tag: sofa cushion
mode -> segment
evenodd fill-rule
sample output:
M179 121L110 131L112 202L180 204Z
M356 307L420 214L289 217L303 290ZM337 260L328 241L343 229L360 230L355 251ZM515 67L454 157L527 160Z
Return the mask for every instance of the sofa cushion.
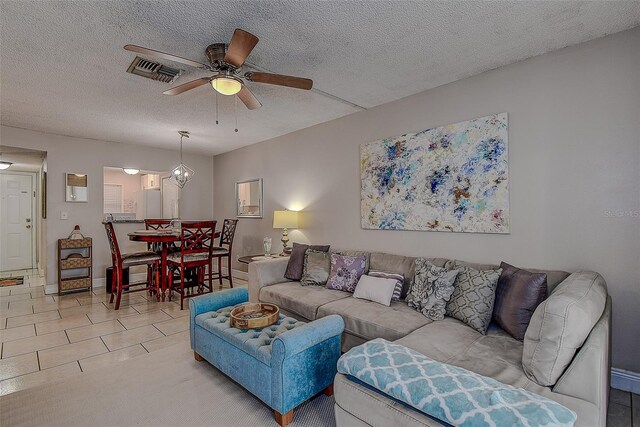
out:
M464 322L481 333L485 334L492 317L496 286L502 270L479 270L456 264L454 268L459 271L455 280L455 287L450 299L446 306L446 314Z
M531 390L532 386L536 391L543 388L529 380L523 370L521 361L523 345L493 323L487 331L487 335L483 335L469 327L463 322L447 316L444 321L437 321L418 329L396 342L413 349L433 359L471 370L479 374L494 378L503 383Z
M331 253L330 258L330 273L326 285L327 289L339 290L353 293L360 278L364 274L367 257L363 255L359 256L352 256L342 255L335 253Z
M401 298L405 298L409 290L410 286L415 274L415 263L416 257L403 256L378 252L371 253L370 268L377 271L391 272L403 274L404 278L404 286ZM448 260L444 258L425 258L437 267L444 267Z
M329 245L309 245L296 243L294 242L291 254L287 266L284 277L288 279L298 281L301 279L303 272L304 257L307 249L311 249L324 252L328 251L330 247Z
M502 262L500 266L502 270L497 286L493 314L493 318L496 322L500 326L513 337L519 340L523 340L532 315L537 306L546 298L547 288L547 275L543 273L533 273Z
M415 261L416 267L416 271L414 279L407 297L407 304L432 320L443 320L446 312L446 306L454 290L454 284L459 270L450 270L435 266L423 258L420 258Z
M326 252L309 249L305 253L304 257L303 272L300 282L302 286L324 286L326 283L329 276L330 268L330 254Z
M374 277L367 275L362 275L353 294L353 297L370 301L389 306L392 300L393 295L397 285L397 280L378 277Z
M547 274L547 295L551 294L557 286L571 274L569 272L557 270L545 270L530 268L524 268L531 273L543 273ZM500 265L490 264L473 263L457 260L448 260L446 264L446 268L452 268L456 264L467 266L479 270L489 270L498 269Z
M351 296L351 294L341 291L329 290L323 287L313 286L303 286L298 282L286 282L261 288L259 296L260 301L274 304L288 312L308 320L315 320L317 316L317 309L322 305Z
M389 340L396 340L406 335L414 330L431 322L432 321L409 307L403 302L394 302L388 307L374 302L353 298L346 298L320 306L316 317L320 318L332 314L337 314L342 316L345 322L345 331L349 333L368 340L380 337Z
M391 279L396 280L396 285L394 289L391 301L395 302L401 299L402 292L404 285L404 277L402 273L386 272L370 270L368 274L369 276L374 277L380 278Z
M541 385L553 386L571 362L577 350L581 347L603 312L606 304L607 294L606 284L602 276L594 272L582 271L571 274L535 311L525 334L522 364L527 375Z

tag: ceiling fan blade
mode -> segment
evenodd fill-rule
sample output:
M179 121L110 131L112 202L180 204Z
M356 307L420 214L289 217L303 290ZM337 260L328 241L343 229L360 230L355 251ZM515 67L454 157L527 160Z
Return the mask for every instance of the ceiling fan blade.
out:
M252 34L244 30L237 28L234 32L224 59L225 62L236 67L242 66L246 59L258 42L259 38Z
M249 72L245 73L245 77L249 80L254 82L271 84L307 90L311 89L313 85L313 81L309 79L291 76L260 72Z
M237 94L238 98L242 101L249 110L253 110L258 108L262 105L248 88L244 84L242 88Z
M204 69L208 69L209 67L202 63L170 54L139 46L129 44L124 46L124 49L130 51L160 58L165 59L184 64L197 68Z
M201 79L194 80L172 88L167 90L162 93L168 95L177 95L187 91L206 84L210 82L210 78L199 78Z

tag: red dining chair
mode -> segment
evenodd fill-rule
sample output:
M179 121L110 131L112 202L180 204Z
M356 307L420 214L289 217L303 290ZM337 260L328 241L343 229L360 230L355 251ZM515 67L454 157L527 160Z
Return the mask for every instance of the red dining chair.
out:
M113 303L114 295L116 299L115 306L115 310L119 309L123 290L127 289L131 292L157 290L160 280L159 274L160 270L160 256L151 251L123 254L120 251L117 239L112 222L106 222L105 227L111 251L113 272L112 278L110 303ZM137 265L145 265L150 266L155 273L155 281L150 278L145 282L131 283L127 285L123 285L123 268ZM133 286L147 285L139 289L131 289Z
M211 256L218 259L218 269L216 273L211 273L212 277L218 279L221 287L223 279L225 278L229 279L230 287L233 288L233 284L231 262L231 255L233 243L238 221L237 219L224 219L222 231L220 237L219 246L213 248ZM223 275L222 270L222 259L226 257L227 259L227 275Z
M185 298L204 294L206 288L210 294L213 290L211 273L208 278L208 286L205 280L206 269L212 270L212 252L215 235L216 221L182 221L181 226L181 243L180 252L169 255L166 262L170 271L169 278L169 299L171 300L173 291L180 293L180 305L182 311ZM179 272L180 288L175 290L175 279ZM195 273L187 275L187 270L191 270ZM187 287L188 294L184 292Z

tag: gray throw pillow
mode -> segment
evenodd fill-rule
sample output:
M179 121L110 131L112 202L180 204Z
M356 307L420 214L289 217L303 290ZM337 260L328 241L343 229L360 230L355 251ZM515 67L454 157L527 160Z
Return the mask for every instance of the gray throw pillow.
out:
M415 276L409 292L406 299L409 306L414 308L430 319L435 320L443 320L445 315L446 305L454 291L454 284L458 271L437 267L432 264L424 258L417 258L415 264Z
M324 252L328 252L330 245L310 245L295 243L293 243L293 247L287 266L284 277L290 280L299 281L301 280L303 272L304 257L307 249L311 249Z
M300 283L303 286L313 285L320 286L324 286L327 282L331 268L330 257L330 253L311 249L307 249L305 253L304 260L303 271Z
M446 306L446 314L459 320L467 324L484 335L486 332L492 317L495 298L495 293L497 285L502 269L490 270L478 270L457 264L455 264L456 270L459 270L454 286L454 290L449 301Z

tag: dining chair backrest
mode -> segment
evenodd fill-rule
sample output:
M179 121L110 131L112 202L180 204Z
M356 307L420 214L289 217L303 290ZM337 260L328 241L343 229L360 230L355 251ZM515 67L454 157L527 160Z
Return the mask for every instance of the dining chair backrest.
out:
M105 222L105 227L110 247L112 258L112 263L115 264L119 263L121 260L121 254L113 225L113 223L109 221L110 222Z
M168 219L144 219L145 227L148 230L155 230L170 229L172 220Z
M233 242L238 221L237 219L224 219L223 226L220 238L219 246L223 247L227 246L229 253L231 253Z
M145 229L150 230L157 230L172 229L172 219L144 219ZM151 250L155 251L160 251L162 246L161 244L157 243L148 243L147 248L150 252ZM173 243L171 247L176 247Z
M210 260L212 252L212 249L214 245L215 231L217 221L181 221L181 255L183 262L185 257L190 254L199 254L208 253Z

